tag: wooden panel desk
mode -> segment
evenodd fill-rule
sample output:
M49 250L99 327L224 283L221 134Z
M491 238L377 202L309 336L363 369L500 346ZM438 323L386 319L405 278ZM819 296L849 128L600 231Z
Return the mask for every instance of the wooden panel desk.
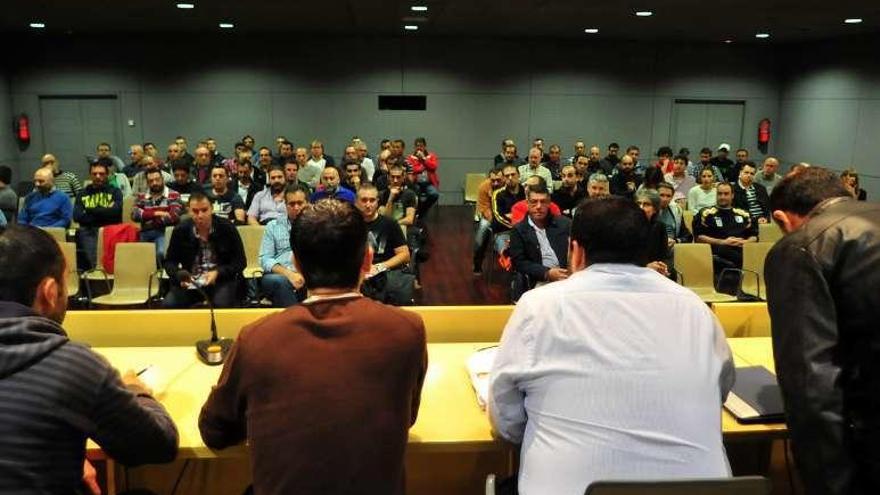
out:
M72 339L90 344L94 347L143 347L190 346L197 340L207 338L210 320L209 311L205 309L187 310L109 310L69 311L64 322L65 329ZM478 342L499 340L503 329L512 311L514 306L425 306L401 308L419 314L425 322L428 342ZM215 312L219 335L223 337L235 338L242 327L280 309L219 309Z
M465 368L466 359L477 350L495 343L459 343L455 344L429 344L429 367L424 386L418 420L410 432L409 449L419 451L456 451L495 450L503 447L502 442L492 438L488 418L478 405ZM120 370L137 369L153 365L159 370L156 394L174 419L180 433L180 456L199 458L243 455L243 447L214 451L202 444L197 423L199 411L220 373L220 367L205 366L197 360L194 347L133 347L129 348L101 348L95 349ZM737 366L763 365L773 370L770 338L729 339ZM785 433L785 425L742 425L726 412L722 412L722 424L725 438L778 436ZM97 455L100 451L96 445L90 444L90 454Z
M464 364L473 352L494 343L449 343L444 344L429 344L429 367L424 386L418 420L410 432L407 459L408 482L412 490L421 493L459 493L474 486L490 472L502 473L511 472L514 447L492 437L489 422L485 412L479 408ZM198 413L220 372L220 367L209 367L198 362L193 346L181 347L96 348L121 370L142 368L151 364L160 371L155 392L176 422L180 435L180 459L218 459L211 462L228 462L219 472L228 474L231 461L247 458L247 448L243 445L215 452L203 445L198 429ZM721 411L721 426L727 444L743 445L746 452L752 452L752 445L769 444L769 440L785 437L785 425L741 425L727 411ZM769 338L729 339L737 366L763 365L773 370ZM91 442L88 446L89 457L95 459L104 458L100 448ZM238 463L239 477L247 475L246 464ZM154 472L144 478L163 476Z

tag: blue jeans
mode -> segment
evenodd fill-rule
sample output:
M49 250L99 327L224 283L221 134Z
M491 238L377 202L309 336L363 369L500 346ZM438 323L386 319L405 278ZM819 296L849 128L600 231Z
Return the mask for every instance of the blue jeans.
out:
M482 269L483 260L492 234L491 223L484 218L480 217L477 223L474 236L474 245L473 268L473 272L480 272Z
M417 208L417 217L422 218L427 211L439 200L439 191L429 182L421 182L416 184L418 191L419 200Z
M293 286L285 276L275 273L267 273L262 276L261 281L261 286L264 293L272 302L273 307L277 307L284 308L296 304L298 300Z
M83 265L89 269L96 267L97 257L97 244L98 228L94 227L85 227L81 226L77 229L75 238L77 247L77 251L83 255L85 259L80 259L79 262L86 262Z

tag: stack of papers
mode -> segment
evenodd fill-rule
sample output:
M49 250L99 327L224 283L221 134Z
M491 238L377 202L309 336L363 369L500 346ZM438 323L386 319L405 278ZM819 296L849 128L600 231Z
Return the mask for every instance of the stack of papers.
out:
M476 352L467 360L467 369L471 382L476 394L477 401L481 409L485 410L488 398L489 386L489 377L498 349L496 345Z

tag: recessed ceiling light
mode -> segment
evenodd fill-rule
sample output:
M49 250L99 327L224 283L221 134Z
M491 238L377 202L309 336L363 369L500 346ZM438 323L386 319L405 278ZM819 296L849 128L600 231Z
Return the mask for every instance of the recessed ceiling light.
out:
M863 19L859 18L848 18L843 21L847 24L859 24L863 22Z
M408 31L416 31L420 28L416 25L404 25L404 29Z
M231 29L235 27L234 24L230 23L219 23L219 27L223 29Z
M761 39L765 39L770 38L770 34L768 33L758 33L754 36L757 38Z
M179 9L194 9L195 5L191 3L177 3L176 6Z
M33 22L28 25L32 28L39 29L45 28L45 24L41 22Z
M585 33L590 34L595 34L599 33L599 29L597 28L586 28L584 31Z
M415 6L411 6L411 11L418 12L427 12L428 10L428 6L420 5L413 5Z
M649 17L653 15L653 12L651 11L636 11L635 14L636 16L641 17Z
M724 39L724 43L729 44L730 44L734 41L730 39L726 39L725 41Z

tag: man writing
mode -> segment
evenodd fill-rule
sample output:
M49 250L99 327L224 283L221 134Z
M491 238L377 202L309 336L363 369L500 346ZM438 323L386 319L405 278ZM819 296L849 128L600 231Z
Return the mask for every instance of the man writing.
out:
M297 184L287 186L281 191L286 210L284 216L271 220L266 226L262 240L259 256L260 264L264 272L261 278L261 286L265 294L272 302L273 307L288 307L299 301L296 292L304 288L304 279L293 263L293 257L290 242L291 226L306 205L308 189ZM270 182L272 172L280 171L276 168L270 172Z
M294 493L302 495L327 495L357 493L403 494L405 484L403 463L410 425L415 423L427 362L424 325L419 316L362 297L358 290L364 276L372 270L372 253L367 247L368 229L362 215L348 202L325 200L304 209L292 226L291 244L296 265L304 277L309 296L305 301L241 329L217 384L202 409L198 424L204 441L211 448L224 448L249 440L255 493Z
M67 270L63 254L53 238L41 230L23 226L10 226L0 237L0 310L0 396L4 397L0 436L0 493L74 493L82 483L86 440L92 437L110 457L130 466L146 463L170 462L177 454L178 434L172 419L132 370L122 376L103 358L84 344L70 341L62 326L67 307L67 289L64 281ZM92 491L98 488L92 478L90 485Z
M634 474L647 479L719 477L730 476L722 440L719 409L733 382L733 363L724 333L710 309L694 293L644 266L648 227L646 215L629 199L614 197L584 202L572 221L569 261L570 277L530 291L519 300L505 328L490 377L488 407L493 428L508 441L521 444L518 492L522 495L553 493L581 493L595 480L632 478Z

